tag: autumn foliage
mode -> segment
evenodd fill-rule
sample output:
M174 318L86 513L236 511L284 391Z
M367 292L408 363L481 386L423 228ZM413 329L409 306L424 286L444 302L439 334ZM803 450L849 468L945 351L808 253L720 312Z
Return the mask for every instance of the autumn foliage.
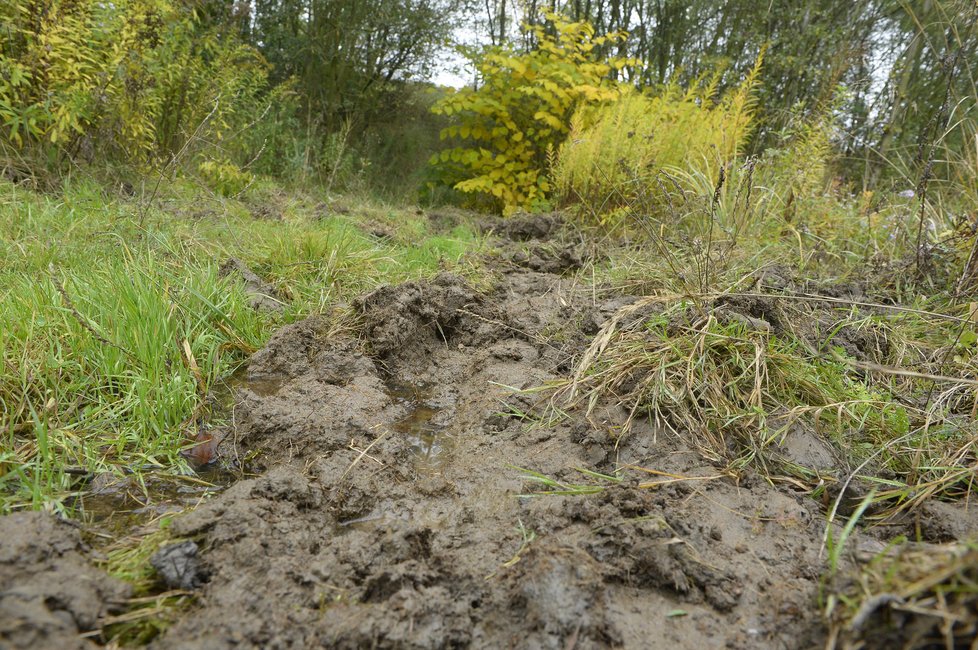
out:
M32 0L18 3L0 3L0 131L0 141L16 148L35 147L56 155L104 158L113 153L136 162L173 155L194 132L214 143L221 140L230 131L243 125L255 108L254 98L266 87L267 65L257 51L219 25L209 24L190 5L172 0L124 0L108 3L97 0Z
M524 55L502 47L490 49L474 61L481 79L478 88L467 87L444 98L432 109L436 113L455 117L455 123L442 130L441 137L453 141L455 145L433 156L431 162L457 191L484 196L505 213L544 206L552 186L548 177L549 160L569 132L571 117L580 105L601 103L616 99L622 90L611 74L628 63L625 59L601 55L605 47L626 38L622 32L597 36L588 22L570 22L558 15L549 15L552 31L542 26L529 27L538 46Z

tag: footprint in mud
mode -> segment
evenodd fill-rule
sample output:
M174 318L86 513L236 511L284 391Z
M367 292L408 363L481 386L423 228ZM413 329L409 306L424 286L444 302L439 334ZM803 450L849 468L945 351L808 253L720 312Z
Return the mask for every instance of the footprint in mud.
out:
M433 464L440 461L448 443L448 437L441 434L446 427L438 421L443 411L432 404L433 388L424 386L416 386L401 382L391 382L388 386L390 395L398 405L406 409L407 413L393 424L393 431L405 437L421 464Z

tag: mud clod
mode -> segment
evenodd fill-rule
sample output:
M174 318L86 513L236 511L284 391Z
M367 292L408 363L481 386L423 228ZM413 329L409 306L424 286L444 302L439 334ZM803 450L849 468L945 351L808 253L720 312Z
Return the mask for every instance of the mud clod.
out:
M564 224L562 217L556 213L551 214L527 214L515 216L508 219L489 222L484 225L483 230L492 232L502 237L515 241L547 240L561 230Z
M567 245L556 245L547 243L531 246L526 249L518 249L508 253L507 258L516 266L543 273L560 274L581 268L586 260L586 255L582 247L571 244Z
M186 541L161 547L150 559L150 562L168 589L194 590L204 581L198 557L198 545L192 541Z
M520 645L527 648L559 649L569 647L591 648L615 645L621 640L613 626L605 617L606 596L600 573L594 562L584 554L573 549L541 546L532 550L523 561L518 575L514 576L514 600L517 607L525 612L524 624L529 628Z
M364 319L363 331L371 352L382 359L396 352L405 353L405 348L412 348L433 341L448 342L464 315L459 310L473 307L479 301L460 276L444 273L434 278L430 283L412 282L395 287L389 286L380 288L357 301L356 307Z
M47 513L17 513L0 518L0 648L91 648L94 644L80 637L81 633L96 630L105 616L120 610L132 591L127 584L112 578L91 565L87 547L83 544L78 530Z

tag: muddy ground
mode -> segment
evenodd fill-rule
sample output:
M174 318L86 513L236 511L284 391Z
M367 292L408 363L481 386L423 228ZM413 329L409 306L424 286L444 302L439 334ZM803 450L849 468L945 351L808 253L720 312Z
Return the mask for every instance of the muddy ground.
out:
M565 274L588 256L583 246L559 239L556 225L539 222L509 224L492 263L499 273L494 289L480 293L455 274L378 290L356 301L357 326L337 336L329 318L313 318L283 328L251 361L234 394L233 424L220 448L224 463L248 465L248 475L172 522L174 535L195 541L199 551L188 583L199 598L151 647L159 649L288 648L814 648L824 646L826 631L818 606L825 514L813 499L748 474L734 477L709 464L681 438L641 422L616 446L616 434L628 414L618 406L600 408L588 419L575 412L559 418L549 407L550 391L516 392L562 380L601 324L632 299L603 298ZM38 513L0 518L0 646L22 648L83 647L95 641L82 636L125 599L126 587L91 567L92 555L73 526ZM698 479L651 488L590 478L579 469L610 473L626 464ZM529 496L548 487L527 479L527 470L570 484L603 484L595 494ZM795 454L825 454L814 441L792 438Z

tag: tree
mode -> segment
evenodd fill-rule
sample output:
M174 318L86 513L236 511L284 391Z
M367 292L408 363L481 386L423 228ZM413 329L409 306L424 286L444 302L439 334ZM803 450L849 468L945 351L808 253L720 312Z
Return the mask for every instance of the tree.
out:
M530 27L537 47L523 54L506 47L489 48L474 60L480 74L479 88L467 88L448 96L433 108L434 112L456 117L457 123L442 131L442 138L455 138L460 144L433 157L432 164L443 166L446 179L459 191L493 197L505 214L519 208L540 207L551 187L548 178L548 158L568 133L571 115L581 103L596 103L617 98L621 89L610 80L610 72L629 63L621 59L608 59L596 53L603 45L623 39L625 34L596 35L588 22L571 22L557 15L549 15L549 28L542 25Z
M253 41L273 66L273 82L296 78L308 118L323 125L328 132L351 120L362 124L386 118L397 103L389 100L405 81L427 75L440 50L450 37L456 18L456 0L255 0Z

